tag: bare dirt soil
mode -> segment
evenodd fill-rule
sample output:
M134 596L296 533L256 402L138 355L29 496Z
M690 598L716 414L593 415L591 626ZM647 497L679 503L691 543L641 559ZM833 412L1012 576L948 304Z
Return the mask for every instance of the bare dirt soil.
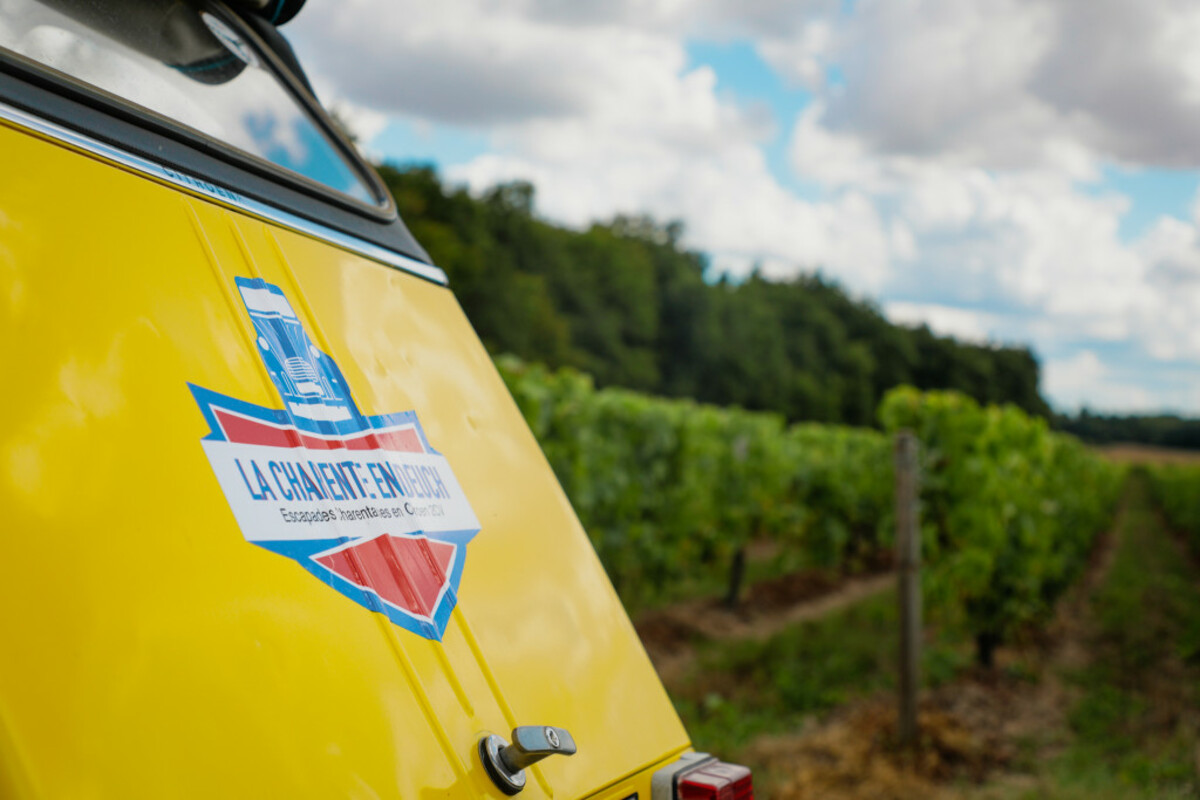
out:
M695 659L694 643L699 639L718 640L763 639L800 622L817 619L896 585L894 573L841 578L818 572L802 572L752 585L738 611L729 611L718 599L700 599L645 613L636 621L635 626L650 657L663 680L669 685L689 668Z

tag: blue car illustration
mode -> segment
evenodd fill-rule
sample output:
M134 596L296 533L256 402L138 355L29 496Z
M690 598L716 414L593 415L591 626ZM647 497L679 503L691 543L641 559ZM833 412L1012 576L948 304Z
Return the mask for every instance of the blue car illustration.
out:
M285 402L286 409L301 427L309 427L305 422L317 423L317 427L324 428L320 423L340 423L360 417L340 370L334 361L314 345L292 307L282 291L260 279L237 278L237 284L258 336L258 349L271 378Z

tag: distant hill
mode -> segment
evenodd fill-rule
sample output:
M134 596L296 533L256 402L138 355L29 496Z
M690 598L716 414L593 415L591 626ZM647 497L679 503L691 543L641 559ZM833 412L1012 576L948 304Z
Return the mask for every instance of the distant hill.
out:
M772 282L755 273L739 282L712 275L704 255L680 247L681 225L623 216L581 232L553 225L534 216L534 189L527 183L500 184L478 200L462 189L446 188L432 168L383 166L381 172L408 226L448 275L457 297L489 350L555 366L572 366L593 375L598 385L618 385L650 393L779 412L789 419L872 425L879 400L887 389L900 384L959 390L982 402L1013 403L1030 413L1046 416L1050 410L1038 391L1039 364L1028 348L969 344L890 323L874 305L854 299L834 283L816 274Z

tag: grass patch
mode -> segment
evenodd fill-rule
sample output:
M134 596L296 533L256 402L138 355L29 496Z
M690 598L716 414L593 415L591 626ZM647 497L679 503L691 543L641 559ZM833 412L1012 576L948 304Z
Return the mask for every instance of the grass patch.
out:
M1200 661L1197 644L1200 627L1200 589L1197 571L1163 527L1149 501L1143 476L1133 475L1128 510L1121 531L1115 561L1107 579L1091 601L1095 629L1090 638L1091 664L1067 678L1083 692L1069 717L1073 740L1065 753L1048 769L1060 793L1036 795L1050 797L1129 798L1200 797L1195 767L1200 745Z

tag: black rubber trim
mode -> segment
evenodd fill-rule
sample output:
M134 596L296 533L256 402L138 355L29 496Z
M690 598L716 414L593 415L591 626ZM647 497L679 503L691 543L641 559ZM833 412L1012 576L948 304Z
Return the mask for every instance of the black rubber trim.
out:
M332 190L315 189L251 158L129 104L120 103L73 81L64 80L0 49L0 100L9 104L152 161L165 164L296 215L426 263L432 261L399 218L389 196L386 207L374 209L336 197ZM369 174L375 186L382 186L373 171Z
M245 22L297 80L310 95L315 96L315 92L305 71L299 62L288 39L266 20L254 13L246 12L242 17ZM240 9L235 9L241 14Z

